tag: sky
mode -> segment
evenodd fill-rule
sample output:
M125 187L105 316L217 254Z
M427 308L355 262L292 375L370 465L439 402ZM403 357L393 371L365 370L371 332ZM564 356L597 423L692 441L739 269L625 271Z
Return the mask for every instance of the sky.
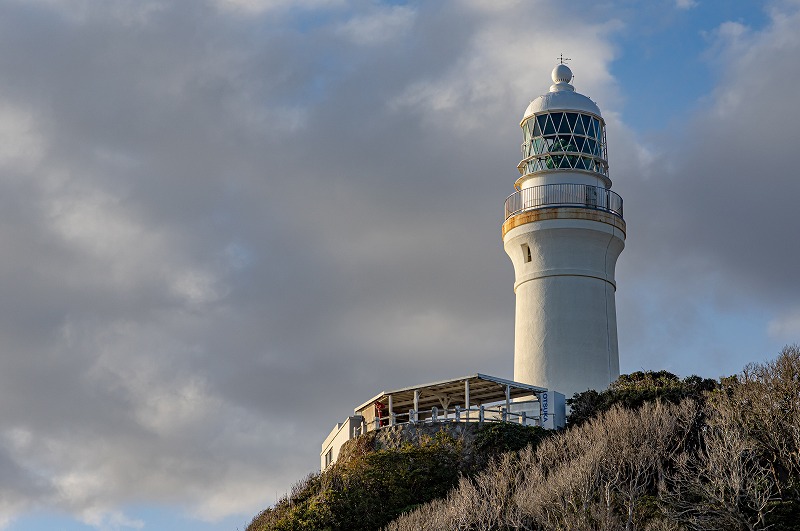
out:
M800 149L800 1L584 0L569 2L490 0L384 2L369 0L0 0L0 513L0 528L8 531L243 530L253 517L319 465L320 444L336 422L379 391L476 373L513 377L514 274L500 237L504 198L513 192L522 139L519 122L530 100L547 91L558 54L569 56L576 89L599 104L607 124L610 177L626 204L627 240L616 271L621 371L661 370L714 378L739 372L745 364L773 359L784 345L800 341L799 153Z

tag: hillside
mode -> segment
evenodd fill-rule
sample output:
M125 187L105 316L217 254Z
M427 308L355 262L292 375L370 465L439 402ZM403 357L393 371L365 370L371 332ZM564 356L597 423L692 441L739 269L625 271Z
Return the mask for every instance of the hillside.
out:
M336 530L379 529L401 514L431 500L444 497L464 477L471 477L488 466L491 458L505 451L515 451L537 443L549 433L543 429L509 424L441 423L408 430L386 428L378 434L371 432L346 443L337 462L320 474L312 474L294 486L290 494L256 517L246 531L287 530Z
M518 426L487 426L488 431L465 438L444 432L388 448L369 435L352 442L348 457L323 474L310 476L287 497L255 518L247 531L279 529L386 529L390 531L471 529L478 530L553 530L562 529L678 531L683 530L800 530L800 348L791 345L770 363L748 365L741 373L717 382L691 377L682 380L667 372L645 372L622 376L607 391L576 394L569 428L545 437L540 431L517 432Z

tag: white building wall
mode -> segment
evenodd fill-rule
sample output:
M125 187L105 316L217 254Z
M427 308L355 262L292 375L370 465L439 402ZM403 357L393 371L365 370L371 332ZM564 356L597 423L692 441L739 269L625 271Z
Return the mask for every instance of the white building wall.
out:
M619 362L617 341L614 274L617 259L624 247L624 233L614 225L590 219L568 219L568 213L561 219L544 219L522 224L510 230L504 237L505 250L514 264L516 301L514 380L554 390L570 397L576 392L592 389L603 390L619 376Z
M610 185L610 180L599 175L589 172L567 171L561 170L557 172L547 173L529 174L522 177L517 181L520 189L525 189L542 185L570 183L597 186L601 188L606 188Z
M343 423L337 423L333 429L323 442L320 455L320 470L323 470L338 459L341 447L347 441L354 437L354 430L362 427L363 421L363 417L356 415L347 418Z

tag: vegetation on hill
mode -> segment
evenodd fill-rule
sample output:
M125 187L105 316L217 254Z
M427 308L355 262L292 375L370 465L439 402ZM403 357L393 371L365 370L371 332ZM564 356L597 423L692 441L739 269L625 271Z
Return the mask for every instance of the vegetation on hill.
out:
M414 445L375 450L368 437L357 439L358 450L321 474L311 475L278 504L257 516L247 531L296 530L385 529L389 531L432 530L628 530L632 531L745 530L800 531L800 346L789 346L772 362L748 365L740 374L717 381L692 377L681 379L668 372L640 372L620 377L607 391L579 393L571 401L573 409L567 430L547 435L512 425L486 425L467 450L463 442L443 433Z
M677 404L688 398L702 403L709 392L717 388L720 384L715 380L702 378L695 375L681 379L673 373L663 371L639 371L626 375L622 375L605 390L601 392L590 390L576 394L566 402L572 408L567 420L570 426L581 425L617 405L630 409L637 409L645 403L659 401Z
M791 345L774 362L748 365L740 375L724 379L712 389L674 402L652 390L656 400L618 400L607 408L602 400L594 413L573 423L573 427L545 440L539 447L504 454L473 480L463 480L447 495L398 518L387 527L387 531L430 530L623 530L668 531L697 530L800 530L800 348ZM628 396L629 382L653 381L661 388L681 387L669 373L642 373L612 387L610 397L617 389L617 398Z
M292 492L272 507L259 514L248 527L247 531L290 531L380 529L401 514L431 500L443 497L458 484L460 478L473 476L490 462L491 458L505 451L514 451L533 445L549 433L544 429L507 424L487 424L479 428L468 450L463 442L441 430L434 437L423 437L419 444L404 443L398 448L375 449L375 432L368 433L351 442L346 455L320 474L312 474L292 488Z

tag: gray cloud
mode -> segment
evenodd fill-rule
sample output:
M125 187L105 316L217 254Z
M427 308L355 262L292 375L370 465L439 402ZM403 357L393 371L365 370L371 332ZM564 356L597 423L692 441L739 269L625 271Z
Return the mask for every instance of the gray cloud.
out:
M134 526L121 512L127 503L172 503L204 518L254 513L315 465L319 442L347 410L383 389L479 371L510 376L513 335L512 269L502 250L499 232L502 201L512 189L520 139L516 126L527 101L546 89L559 35L556 7L524 12L510 4L466 2L384 7L370 3L309 2L293 9L284 2L62 2L54 1L0 3L0 241L6 251L0 267L5 293L0 305L0 461L0 490L13 488L18 496L0 508L7 517L43 506L66 510L97 526ZM620 271L620 326L642 331L622 336L632 365L659 353L642 345L694 326L682 299L714 279L708 298L791 308L792 287L791 131L795 49L788 23L777 21L762 33L745 34L747 52L724 59L720 92L687 131L665 131L666 141L648 151L613 110L622 97L609 68L616 54L610 40L622 24L593 14L573 17L572 49L580 90L600 102L612 125L612 175L625 200L631 233ZM749 95L771 88L747 72L772 63L784 65L781 87L763 98ZM795 322L788 317L772 326L783 333ZM648 312L664 312L665 322L644 320ZM767 236L769 227L786 227L785 235ZM748 216L730 216L745 204Z
M732 327L771 337L776 342L795 342L800 332L791 316L797 312L798 288L796 268L798 223L792 198L800 191L800 185L794 177L795 126L800 116L792 97L800 85L800 69L792 59L800 50L800 40L791 29L800 15L794 5L773 10L770 24L759 32L732 22L723 24L713 34L708 59L708 75L718 77L717 89L698 105L697 113L678 118L657 140L644 141L646 156L621 159L624 153L636 153L631 138L623 139L624 149L615 151L617 166L623 168L617 184L626 197L626 217L632 229L620 273L639 286L627 296L621 310L625 317L641 324L625 331L637 347L687 372L697 365L697 350L719 348L731 333L730 327L719 328L714 322L729 320ZM737 369L730 364L771 356L772 352L748 352L749 345L739 345L744 350L706 361L706 368L713 376ZM684 346L704 336L708 339L682 355L675 353L675 346Z

